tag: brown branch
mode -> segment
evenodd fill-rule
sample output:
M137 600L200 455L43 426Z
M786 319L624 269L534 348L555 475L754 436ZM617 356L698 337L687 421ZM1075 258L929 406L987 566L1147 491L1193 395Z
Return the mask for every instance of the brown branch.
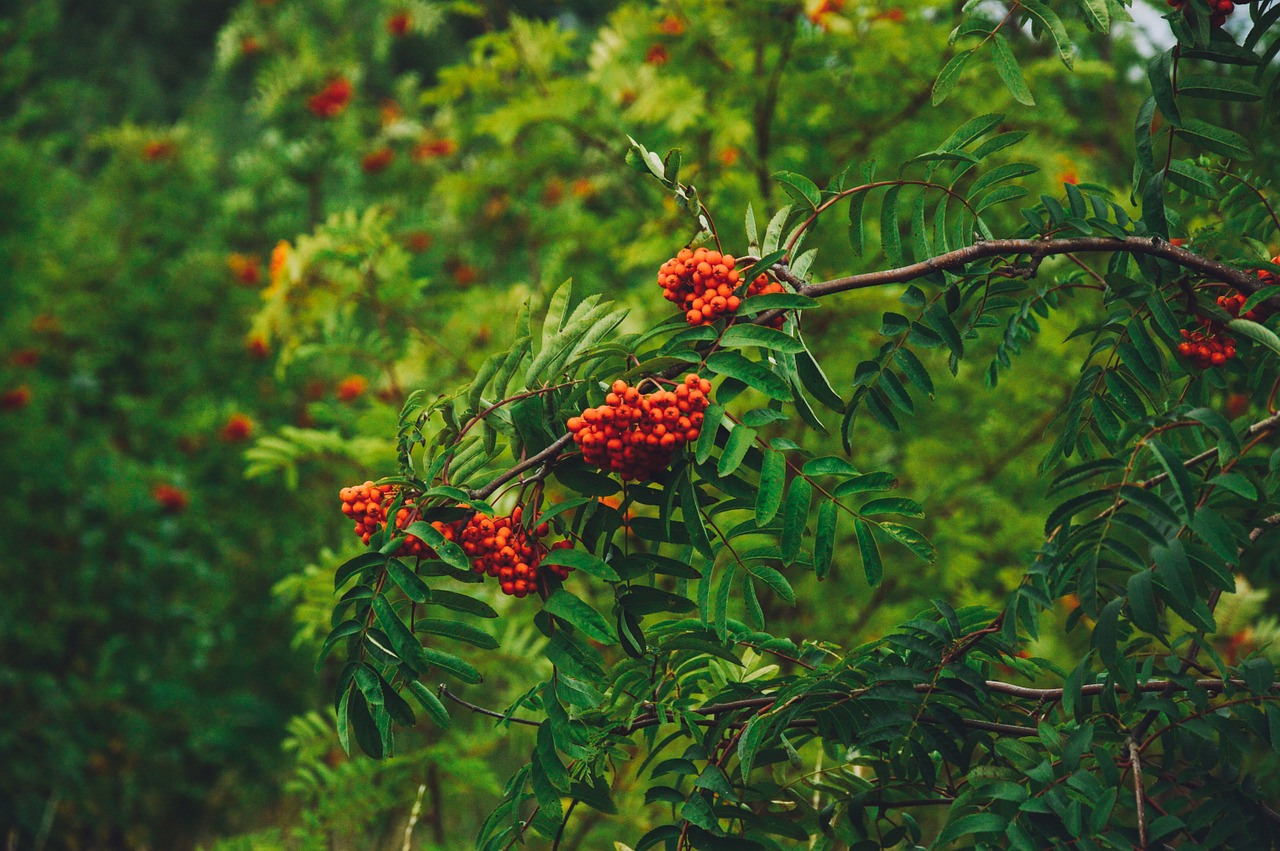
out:
M1141 760L1138 743L1131 737L1128 741L1129 762L1133 772L1133 780L1137 823L1139 834L1138 850L1145 851L1148 845L1147 828L1145 810L1145 797L1143 785Z
M475 713L518 724L536 727L540 726L540 722L508 715L465 701L451 692L446 685L441 684L438 689L439 694L449 700Z
M1171 261L1183 267L1228 284L1243 293L1251 295L1262 289L1263 284L1257 277L1176 246L1160 238L1130 237L1123 239L1108 237L1073 237L1057 239L1011 239L983 241L900 268L864 273L806 285L798 290L804 295L818 297L845 291L911 281L936 272L952 270L983 259L1007 256L1026 256L1036 262L1050 256L1078 253L1105 252L1120 252L1152 256Z
M517 464L491 481L488 485L470 492L472 497L478 499L485 499L492 494L505 483L515 478L525 471L550 462L560 455L573 441L573 434L565 434L547 448L533 456Z

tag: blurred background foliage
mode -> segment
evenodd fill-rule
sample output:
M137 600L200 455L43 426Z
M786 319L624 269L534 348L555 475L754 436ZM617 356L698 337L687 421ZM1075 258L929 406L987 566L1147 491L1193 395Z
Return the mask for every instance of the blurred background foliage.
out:
M359 549L336 507L339 487L391 472L398 405L413 388L453 388L510 338L510 319L526 299L538 310L563 278L631 306L635 329L666 315L653 276L695 230L660 189L622 166L628 133L655 151L676 146L732 252L743 253L741 211L772 209L784 196L770 174L790 169L823 183L851 163L876 158L887 167L932 147L972 114L1006 111L1005 127L1032 133L1009 157L1036 163L1046 192L1079 179L1127 194L1132 130L1114 116L1133 114L1139 55L1129 32L1090 38L1069 77L1041 43L1019 45L1039 105L1018 107L979 62L942 108L928 102L958 3L764 0L433 2L422 0L245 0L233 2L28 0L0 17L0 462L9 484L0 495L0 549L8 556L0 616L0 824L17 848L466 848L529 745L526 734L462 712L447 733L420 729L385 763L346 758L336 742L325 684L312 665L329 620L333 565ZM940 559L928 568L887 551L885 583L872 594L856 571L835 570L824 588L802 579L796 609L768 612L777 633L859 644L943 595L956 605L999 600L1036 541L1046 504L1036 472L1043 431L1073 382L1072 349L1063 331L1093 307L1068 308L1045 325L996 396L973 380L938 385L937 399L895 434L860 426L853 459L860 468L894 467L906 492L923 499ZM520 602L492 595L503 649L472 655L488 679L466 695L483 706L506 706L536 680L538 635ZM880 291L833 300L807 330L816 352L842 355L833 383L848 388L853 364L879 347L878 319L897 293ZM814 233L820 277L873 268L884 258L853 258L836 221ZM1232 610L1225 651L1275 631L1259 591ZM602 848L613 837L590 814L565 847ZM1048 644L1038 653L1066 664L1079 648ZM637 805L620 818L639 830L645 814Z

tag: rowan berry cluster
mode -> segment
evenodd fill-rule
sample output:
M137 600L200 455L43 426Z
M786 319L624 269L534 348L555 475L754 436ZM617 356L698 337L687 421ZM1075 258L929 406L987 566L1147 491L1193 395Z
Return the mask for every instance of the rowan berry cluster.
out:
M354 531L367 546L373 534L386 527L389 507L393 504L398 489L394 486L379 487L367 480L364 484L343 488L340 492L343 513L355 521ZM419 537L408 535L395 556L427 558L434 557L434 553ZM395 525L397 529L403 529L416 520L418 515L412 499L406 499L395 514ZM456 534L454 527L433 521L433 526L448 540L455 540Z
M602 406L585 410L582 415L568 419L567 427L582 450L584 460L608 472L618 473L621 479L646 480L668 467L676 450L699 436L711 386L710 382L690 373L674 391L660 390L645 396L622 380L616 381Z
M735 269L735 257L699 246L696 250L682 249L675 257L663 263L658 274L658 283L662 287L664 297L685 311L689 325L707 325L738 310L742 299L735 294L741 281L741 273ZM756 277L747 288L746 295L751 296L784 292L782 285L761 274ZM782 323L782 316L773 323L779 327Z
M1185 341L1177 346L1179 354L1191 361L1197 367L1203 369L1222 365L1236 356L1235 340L1210 326L1206 332L1184 330L1180 331Z
M345 77L337 77L330 80L320 92L310 97L307 102L308 109L318 117L326 119L334 118L344 111L349 103L353 93L353 86Z
M1210 21L1213 26L1222 26L1229 15L1234 11L1237 4L1231 0L1205 0L1211 14ZM1186 0L1167 0L1169 6L1174 8L1181 9L1186 5Z
M1247 301L1247 296L1240 294L1230 296L1219 296L1216 303L1234 317L1257 322L1264 321L1265 317L1261 308L1256 307L1246 312L1242 315L1240 311Z
M542 560L550 550L572 547L570 541L560 541L548 547L538 539L549 533L549 524L542 524L532 531L521 525L523 509L517 505L509 516L491 517L476 513L462 527L459 535L462 548L472 562L472 569L477 573L498 578L503 593L520 598L538 590L541 579L548 573L564 580L572 568L559 565L543 565Z
M470 560L474 572L498 578L502 593L521 598L538 591L545 576L552 575L564 580L572 569L562 565L544 565L542 561L550 550L569 548L573 545L568 540L546 545L540 539L549 533L550 527L545 522L532 531L521 524L524 509L517 505L508 516L493 517L474 512L469 519L448 523L434 521L430 524L448 541L458 543ZM355 521L354 530L367 545L374 534L386 527L389 508L395 501L398 491L397 486L378 486L369 480L363 484L341 489L342 512ZM400 557L437 558L437 553L418 537L409 534L394 555ZM395 514L395 528L402 530L420 517L412 499L405 499Z

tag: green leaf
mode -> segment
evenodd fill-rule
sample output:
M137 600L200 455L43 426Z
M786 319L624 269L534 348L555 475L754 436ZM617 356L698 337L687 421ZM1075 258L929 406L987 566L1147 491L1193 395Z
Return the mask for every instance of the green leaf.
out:
M955 87L966 64L973 53L973 48L959 52L950 59L939 74L932 87L931 99L934 106L940 105L948 96Z
M800 551L804 532L812 499L812 486L805 478L797 476L792 480L786 495L781 543L780 541L783 562L789 565L794 563Z
M769 350L795 354L804 351L804 344L796 338L770 327L750 324L736 324L729 327L721 337L720 345L727 348L756 346Z
M832 500L828 499L822 501L819 507L817 525L815 533L814 550L814 567L817 577L820 581L825 578L830 569L834 552L838 516L836 503Z
M1182 459L1177 453L1155 440L1150 440L1147 444L1168 476L1173 488L1175 499L1173 503L1183 523L1190 526L1193 521L1196 501L1195 495L1196 492Z
M358 555L344 563L336 569L335 574L334 591L339 590L353 576L374 565L380 565L388 562L388 556L380 553L372 552L366 552Z
M894 514L912 517L924 517L923 508L914 500L898 497L884 497L869 501L859 508L858 513L864 515Z
M446 590L434 589L432 593L431 605L438 606L463 613L485 618L498 618L497 612L485 602L469 595Z
M840 498L860 493L889 490L895 486L896 480L892 473L883 471L858 475L843 482L835 488L833 495Z
M838 456L824 456L808 460L801 469L806 476L832 475L841 476L848 476L857 475L858 471L846 460Z
M761 249L766 256L777 251L781 240L782 231L793 208L792 205L788 205L775 212L767 226L765 236ZM744 282L751 280L744 277Z
M744 299L735 315L739 317L748 317L769 310L777 309L790 310L803 310L816 308L821 306L821 301L796 293L788 293L784 292L754 296ZM731 330L740 326L731 326Z
M1153 573L1144 569L1133 574L1128 581L1126 594L1134 624L1148 633L1156 634L1162 631L1154 594Z
M715 447L715 439L721 423L724 417L725 407L717 404L709 406L704 413L704 420L695 445L695 459L697 463L702 464L708 460Z
M1176 127L1182 123L1176 102L1171 76L1172 68L1173 47L1152 56L1148 63L1147 71L1156 105L1169 123Z
M813 181L802 175L786 171L779 171L771 175L773 179L783 184L790 195L798 201L806 203L812 208L816 208L821 202L821 195L819 189Z
M1072 42L1059 16L1039 0L1023 0L1020 4L1022 11L1037 19L1045 31L1049 33L1062 63L1069 69L1073 68L1074 59Z
M896 185L890 187L884 194L881 210L881 241L882 249L890 266L897 267L902 266L904 261L898 224L897 206L900 187Z
M388 574L395 583L413 603L428 603L431 598L431 590L419 576L402 562L397 559L392 559L388 564Z
M429 662L422 646L418 640L395 612L393 607L383 594L377 594L372 600L372 608L395 652L402 662L420 674L428 670Z
M1280 298L1280 285L1270 285L1263 288L1249 296L1239 312L1243 315L1251 311L1263 302L1273 298Z
M1228 157L1244 160L1253 159L1252 149L1247 140L1239 134L1197 119L1187 119L1175 128L1175 133L1209 151Z
M891 536L895 540L909 549L918 557L924 561L932 563L936 558L936 553L933 546L925 536L911 527L896 523L886 522L881 522L877 524L880 529Z
M423 683L411 679L408 684L408 689L426 713L437 726L446 730L451 724L451 719L446 708L436 695L429 690Z
M1027 106L1035 106L1035 101L1006 37L998 32L992 37L994 63L998 75L1004 83L1016 101Z
M1229 329L1266 347L1275 353L1280 355L1280 336L1278 336L1268 328L1255 322L1236 318L1227 324Z
M836 393L821 366L807 349L795 355L796 370L803 386L817 401L834 411L843 412L845 405L844 400Z
M444 538L443 534L428 522L418 521L409 525L405 530L406 535L411 535L422 539L444 561L451 566L459 570L470 570L472 566L468 557L459 545Z
M1243 77L1227 77L1209 73L1192 73L1178 76L1178 95L1224 101L1239 101L1244 102L1260 100L1265 96L1265 92L1254 83Z
M565 621L581 631L588 637L600 643L609 645L616 644L617 640L610 629L607 621L593 608L586 602L562 588L553 593L545 602L544 609L549 613Z
M475 667L455 655L426 647L421 647L423 654L431 665L444 671L469 684L480 684L484 679Z
M943 305L938 302L933 302L925 311L924 318L927 324L940 335L956 358L962 358L964 353L964 346L959 331Z
M322 670L324 661L333 648L340 641L362 631L364 624L354 619L350 619L340 623L329 633L322 646L316 662L316 671Z
M794 605L796 601L794 590L784 576L776 569L757 563L748 561L744 564L749 574L765 583L773 593L780 597L790 605Z
M771 250L749 267L741 271L741 281L738 292L740 296L745 294L749 284L762 273L766 272L774 265L785 260L787 256L787 250L782 248L776 248ZM790 210L790 206L785 209Z
M680 502L684 524L690 540L698 551L709 560L714 560L715 554L709 538L698 501L698 490L692 479L692 469L687 469L687 474L681 477L679 488Z
M770 398L782 401L791 401L792 393L790 386L780 377L763 364L749 360L736 352L718 351L708 357L706 361L707 368L717 374L734 378L759 391Z
M485 649L496 649L499 645L498 641L488 633L469 624L448 620L432 618L419 618L414 625L414 631L443 636L478 647Z
M547 311L542 330L540 349L545 349L563 329L568 316L568 306L572 296L572 278L564 281L556 290L549 301Z
M907 348L903 347L897 349L894 355L895 360L903 370L904 373L916 388L931 398L935 395L934 385L926 369L916 355Z
M366 695L360 691L354 691L347 703L347 720L361 749L370 757L376 760L383 758L384 752L382 737L371 714Z
M869 586L876 587L880 584L883 576L883 570L877 542L875 540L871 529L867 522L859 518L855 518L854 523L855 532L866 577Z
M1009 821L1006 817L993 812L967 814L949 822L938 837L935 846L942 846L961 837L979 833L1003 833Z
M784 453L766 447L761 467L760 484L755 507L755 517L757 525L762 528L768 526L780 509L786 482L786 459Z
M1188 418L1193 419L1203 424L1218 437L1218 447L1219 463L1223 464L1239 455L1242 449L1239 439L1229 421L1215 410L1203 407L1191 410L1187 414Z
M597 578L613 582L622 581L614 568L600 558L584 550L578 549L567 548L550 550L542 560L543 565L558 565L570 567Z
M1105 0L1077 0L1085 15L1086 21L1091 29L1097 32L1105 33L1109 30L1111 21L1109 8Z
M869 194L866 190L850 196L848 215L849 219L848 238L852 253L857 257L862 257L865 249L865 233L863 215L866 200Z
M1219 195L1217 184L1213 177L1204 169L1187 160L1175 160L1170 162L1166 176L1169 182L1187 192L1209 199L1217 199Z

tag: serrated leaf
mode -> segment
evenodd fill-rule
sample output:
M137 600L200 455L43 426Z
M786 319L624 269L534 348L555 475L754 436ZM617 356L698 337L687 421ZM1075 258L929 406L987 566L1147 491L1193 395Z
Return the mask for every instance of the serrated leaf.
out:
M877 524L880 529L891 536L895 540L908 548L918 557L927 562L933 562L936 558L936 552L933 546L924 535L911 527L896 523L886 522L881 522Z
M409 525L405 530L406 535L412 535L424 541L441 559L451 566L460 570L471 570L470 560L459 545L444 538L443 534L428 522L424 521L418 521Z
M1039 21L1045 31L1049 33L1061 61L1069 69L1073 68L1074 55L1071 40L1059 16L1039 0L1023 0L1020 4L1022 10Z
M877 544L870 527L862 518L854 518L854 527L866 578L869 586L877 587L883 579L883 568Z
M723 405L716 404L708 407L704 414L704 420L695 447L695 459L698 464L706 463L715 447L716 435L724 417L725 409Z
M781 543L782 558L785 565L794 563L800 551L804 532L812 499L812 486L805 478L797 476L792 480L786 495Z
M731 475L740 465L753 444L757 435L756 430L744 425L737 425L731 431L725 447L718 461L717 472L722 478Z
M316 671L322 670L324 661L333 648L340 641L360 632L363 628L363 623L354 619L349 619L338 624L329 634L324 641L316 662Z
M388 564L388 575L413 603L427 603L431 597L431 590L422 579L402 562L397 559L392 559Z
M1027 106L1035 106L1035 101L1033 97L1007 39L1001 33L995 33L992 39L993 49L993 58L997 74L1004 83L1016 101Z
M1242 135L1197 119L1187 119L1175 128L1175 133L1209 151L1237 159L1247 160L1253 158L1252 148Z
M940 105L954 89L960 78L962 71L973 53L973 49L968 49L959 52L949 60L940 72L933 85L931 93L931 101L934 106Z
M808 178L802 175L786 171L780 171L772 174L772 178L781 183L796 200L806 203L812 208L816 208L821 202L821 194L816 184Z
M1255 322L1236 318L1227 324L1229 329L1266 347L1275 353L1280 355L1280 336L1278 336L1268 328Z
M755 523L762 528L769 525L780 509L786 483L786 459L783 453L771 448L766 448L761 466L760 484L755 507Z
M790 401L792 397L791 389L785 381L764 364L750 360L735 352L717 351L709 356L706 361L707 368L717 374L734 378L759 391L770 398L782 401Z
M588 637L603 644L616 644L617 640L610 629L607 621L593 608L586 602L562 588L553 593L544 603L544 609L549 613L565 621L581 631Z
M445 705L424 684L412 679L408 684L409 691L415 698L426 713L437 726L446 730L451 724L451 719Z
M726 329L720 340L720 345L727 348L755 346L770 350L795 354L804 350L804 344L799 340L774 328L751 324L735 324Z
M496 649L499 645L497 640L488 633L469 624L451 620L431 618L419 618L414 625L414 631L443 636L478 647L485 649Z
M1195 489L1181 457L1172 450L1155 440L1148 440L1147 445L1164 470L1173 486L1174 499L1173 504L1178 511L1179 517L1185 525L1189 525L1193 522L1196 503Z
M428 670L429 662L422 646L418 640L395 612L389 601L380 593L373 597L371 604L378 621L391 644L391 648L403 663L419 673L424 673Z
M836 503L830 499L825 499L820 503L814 541L814 570L819 581L825 578L830 569L834 552L838 516Z
M584 550L571 548L551 549L543 558L541 563L545 565L557 565L570 567L597 578L615 582L620 581L620 577L614 568L600 558Z

